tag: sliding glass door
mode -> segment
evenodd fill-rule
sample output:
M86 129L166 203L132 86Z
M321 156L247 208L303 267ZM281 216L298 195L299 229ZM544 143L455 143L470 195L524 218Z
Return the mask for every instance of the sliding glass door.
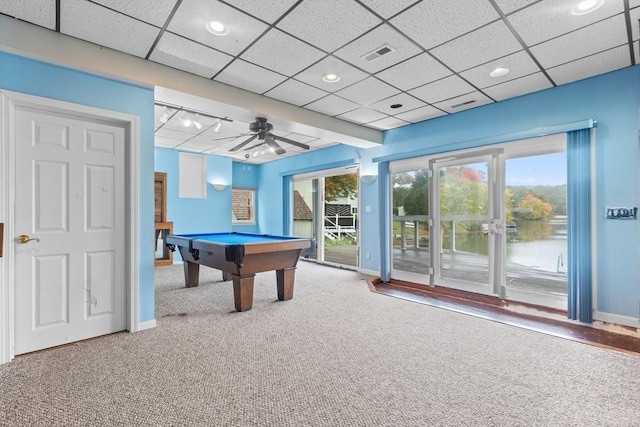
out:
M565 134L500 145L495 147L392 162L390 166L392 211L392 261L391 277L418 283L446 287L566 310L567 290L567 248L566 171Z

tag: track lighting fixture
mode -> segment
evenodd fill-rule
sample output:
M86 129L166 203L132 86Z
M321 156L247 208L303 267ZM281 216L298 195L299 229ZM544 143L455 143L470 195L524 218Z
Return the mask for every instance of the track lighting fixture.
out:
M192 123L196 128L196 129L200 130L202 127L202 125L200 121L199 114L200 113L196 113L195 116L195 120L192 121Z
M210 126L208 119L204 124L201 120L201 116L216 120L215 124L212 127L214 132L220 132L223 121L234 122L231 119L208 114L201 112L185 108L177 105L155 102L156 106L162 107L162 114L158 120L163 124L167 124L170 120L175 123L174 118L178 121L185 127L189 127L193 125L197 130L201 130L205 126Z
M216 133L220 132L221 126L222 126L222 122L221 122L220 118L218 118L216 124L215 124L213 129Z
M159 120L160 120L161 123L166 124L170 116L170 114L166 106L163 106L163 113Z
M186 111L183 111L183 112L180 119L183 125L183 126L187 127L191 126L192 122L187 116L186 113Z

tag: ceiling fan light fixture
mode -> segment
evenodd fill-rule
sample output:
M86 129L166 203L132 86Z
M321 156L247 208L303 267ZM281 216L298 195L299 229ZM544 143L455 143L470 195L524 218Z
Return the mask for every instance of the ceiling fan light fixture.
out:
M497 78L495 77L500 77L505 75L510 71L508 68L498 67L492 71L488 74L492 77Z
M340 76L336 74L329 73L322 76L322 80L329 83L334 83L340 80Z
M209 21L206 25L206 29L211 33L217 36L224 36L228 34L229 33L229 29L222 23L218 21Z
M602 6L605 0L582 0L572 9L571 14L575 16L578 16L590 13L596 10Z

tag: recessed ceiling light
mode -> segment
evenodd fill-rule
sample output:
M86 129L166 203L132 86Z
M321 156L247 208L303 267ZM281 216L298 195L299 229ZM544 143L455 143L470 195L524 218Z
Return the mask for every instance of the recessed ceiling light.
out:
M506 75L509 71L509 69L507 68L498 67L489 73L490 76L493 77L500 77Z
M340 80L340 76L336 74L325 74L324 76L323 74L322 80L326 82L332 83L336 82Z
M223 24L221 22L215 21L211 21L206 24L206 29L211 33L218 36L223 36L227 35L229 31L227 27Z
M592 12L596 10L602 6L605 0L582 0L577 6L572 9L571 13L577 16L587 14Z

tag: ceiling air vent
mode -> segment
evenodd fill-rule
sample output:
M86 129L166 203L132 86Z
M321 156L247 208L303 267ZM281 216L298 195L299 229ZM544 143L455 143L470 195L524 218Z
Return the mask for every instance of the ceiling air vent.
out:
M395 51L395 49L386 44L362 56L363 59L369 62L373 61L381 57L382 56L394 51Z
M468 105L477 102L474 100L470 100L459 104L453 105L449 108L458 108L462 106Z

